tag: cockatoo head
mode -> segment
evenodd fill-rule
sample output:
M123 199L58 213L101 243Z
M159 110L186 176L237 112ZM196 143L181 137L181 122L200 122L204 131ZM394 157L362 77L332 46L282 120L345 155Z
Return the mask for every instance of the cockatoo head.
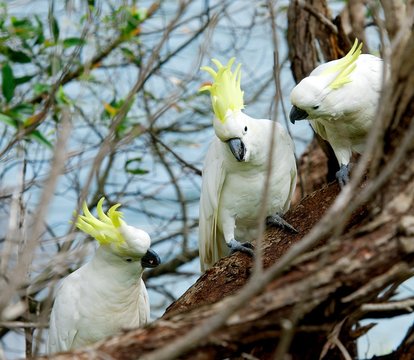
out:
M337 90L342 88L346 84L351 82L350 75L354 70L356 66L356 61L361 53L362 43L358 44L358 40L356 39L353 46L346 56L338 60L329 62L322 72L317 74L312 74L301 81L291 92L290 99L293 106L290 113L290 121L294 124L296 120L320 118L319 119L335 117L335 112L339 112L336 106L339 103L343 103L341 94Z
M79 215L76 222L76 226L81 230L90 235L98 241L101 246L105 247L115 255L125 259L129 262L140 261L143 268L148 267L150 268L158 266L161 262L159 256L150 248L151 240L148 234L144 231L128 225L121 219L123 214L117 210L120 204L113 205L105 215L102 206L105 198L101 198L97 205L98 218L94 217L90 212L85 202L83 208L84 215Z
M224 67L216 58L211 60L217 66L217 71L207 66L200 68L208 73L213 77L214 83L203 86L199 91L209 91L211 96L212 105L215 116L213 122L214 129L217 137L223 142L227 143L234 157L239 161L248 161L250 152L247 146L246 148L249 127L248 124L250 118L241 111L244 108L243 97L244 92L240 89L241 71L240 73L241 64L238 64L234 73L230 70L236 58L231 58Z

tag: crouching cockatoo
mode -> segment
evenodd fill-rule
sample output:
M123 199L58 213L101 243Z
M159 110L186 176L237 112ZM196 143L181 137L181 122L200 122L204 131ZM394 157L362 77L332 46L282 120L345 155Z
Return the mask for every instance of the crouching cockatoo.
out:
M149 320L150 310L148 296L146 288L142 278L144 268L154 268L160 263L160 258L150 247L151 241L149 235L144 231L128 225L121 219L122 213L116 210L121 204L113 205L106 216L102 208L103 198L97 204L98 219L91 214L85 203L83 207L84 215L79 215L76 224L79 229L90 235L99 242L99 246L90 261L64 279L57 293L51 314L48 343L48 352L53 353L81 347L95 342L108 336L113 335L123 329L134 328L145 324Z
M212 60L217 68L217 72L210 67L202 67L214 78L214 83L202 87L200 91L209 90L214 114L213 124L216 136L209 147L203 166L202 187L200 199L199 226L199 252L202 271L209 268L221 258L235 251L240 251L253 255L253 247L250 243L257 234L259 213L262 206L263 192L268 171L269 156L272 150L272 158L268 192L265 212L268 224L274 224L295 231L281 216L289 209L291 198L295 188L297 171L292 140L282 126L269 120L252 118L241 111L244 107L243 100L243 93L240 88L240 63L233 74L231 69L234 61L234 57L224 66L216 59ZM275 144L271 150L271 140L272 136Z
M377 107L382 87L383 69L383 62L380 58L367 54L361 54L362 42L359 46L356 39L354 45L346 56L338 60L331 61L318 66L292 90L290 97L293 106L290 113L290 119L293 124L297 120L308 119L316 133L331 144L340 168L336 175L341 187L349 181L349 170L351 156L353 151L359 153L363 151L366 136L376 115Z

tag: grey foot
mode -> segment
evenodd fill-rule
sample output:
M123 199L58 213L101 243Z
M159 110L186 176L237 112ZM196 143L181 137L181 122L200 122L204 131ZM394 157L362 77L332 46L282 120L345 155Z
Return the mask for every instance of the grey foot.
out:
M338 172L336 172L336 177L338 180L340 187L343 188L349 181L350 164L347 165L341 164L340 168Z
M230 254L232 254L236 252L242 252L247 254L251 256L254 256L254 250L253 252L254 247L252 244L248 242L242 243L234 239L233 239L227 244L230 250Z
M280 215L276 214L277 215L268 216L266 219L266 225L269 226L275 226L279 227L283 229L287 229L294 233L298 233L298 230L296 229L281 217Z

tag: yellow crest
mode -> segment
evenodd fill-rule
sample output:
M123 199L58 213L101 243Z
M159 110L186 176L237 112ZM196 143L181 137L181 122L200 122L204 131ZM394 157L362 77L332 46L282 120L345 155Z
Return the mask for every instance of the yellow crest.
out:
M200 88L199 91L210 91L213 110L217 118L223 123L225 122L225 115L228 110L240 110L244 108L243 97L244 92L240 88L241 73L240 69L242 64L238 64L234 73L231 70L233 64L235 60L234 56L228 62L224 67L218 60L212 58L212 62L217 66L217 72L212 68L208 66L201 67L201 69L209 73L213 78L214 82L210 85L206 85Z
M103 196L97 204L98 219L91 214L85 202L82 207L83 209L84 215L79 215L75 225L81 230L94 238L102 245L106 245L111 244L120 245L125 242L125 241L118 229L121 225L122 212L116 210L121 205L119 204L113 205L108 211L107 215L103 212L102 205L105 199Z
M351 82L350 75L356 67L356 61L361 53L361 49L363 45L363 43L358 44L358 39L356 39L350 51L344 57L339 60L333 65L325 70L321 75L326 75L331 73L338 72L338 74L329 85L331 89L337 89L341 87L347 83Z

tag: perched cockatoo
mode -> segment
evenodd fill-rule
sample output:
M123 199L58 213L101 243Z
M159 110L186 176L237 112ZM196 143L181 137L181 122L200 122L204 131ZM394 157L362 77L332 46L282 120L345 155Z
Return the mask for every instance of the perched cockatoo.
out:
M291 198L295 188L297 174L293 142L282 126L267 119L255 119L243 113L243 93L240 88L240 63L233 74L232 69L234 57L224 67L218 60L212 59L217 68L217 72L210 67L201 67L214 78L214 84L203 86L199 91L210 91L214 115L213 124L216 136L209 147L203 166L202 187L200 199L199 226L199 252L202 271L206 270L221 258L235 251L240 251L253 255L253 247L250 243L257 234L259 214L262 206L262 197L268 170L269 155L272 150L271 172L265 212L268 224L274 224L295 231L281 216L289 209ZM271 138L275 144L271 150Z
M117 333L122 329L134 328L145 324L149 320L150 310L148 296L146 288L142 278L144 268L152 268L160 264L160 258L150 247L151 241L149 235L144 231L128 225L121 219L122 213L116 210L121 204L113 205L106 215L102 208L104 197L97 204L98 219L91 214L85 203L83 207L84 215L79 215L76 224L79 229L92 236L99 242L99 246L90 261L64 279L57 293L51 314L48 343L48 353L64 351L88 345L106 337Z
M349 181L349 169L352 152L360 153L364 150L365 139L375 116L382 86L383 68L383 60L372 55L361 54L362 43L358 44L356 39L354 45L346 56L340 59L325 63L317 67L292 90L290 97L293 106L290 113L290 119L293 124L297 120L308 119L313 129L317 133L331 145L339 164L340 168L336 175L341 187Z

